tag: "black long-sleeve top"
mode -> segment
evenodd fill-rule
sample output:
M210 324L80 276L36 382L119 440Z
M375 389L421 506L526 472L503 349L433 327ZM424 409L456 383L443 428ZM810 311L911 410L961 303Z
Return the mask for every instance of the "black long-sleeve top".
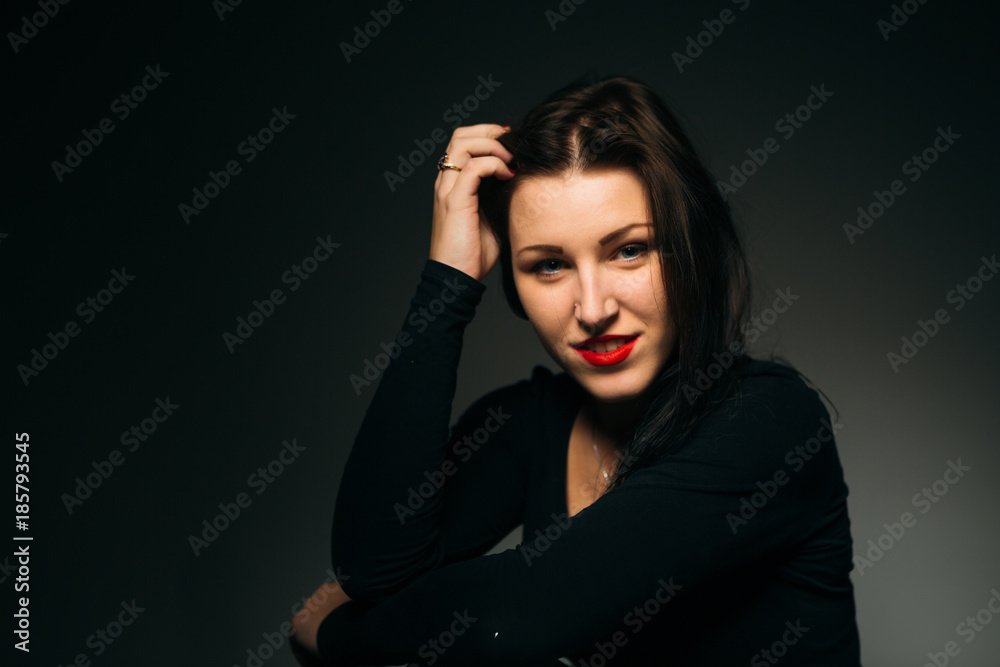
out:
M732 397L704 419L681 449L640 470L571 518L566 512L566 465L569 434L586 392L571 376L536 365L529 378L485 394L449 426L463 335L487 286L453 267L428 259L401 331L397 355L384 369L346 465L336 504L332 535L332 559L350 601L331 612L319 627L319 655L335 665L560 665L559 660L589 667L608 665L859 665L859 642L851 580L852 550L845 484L829 416L818 396L787 366L756 359L747 364ZM523 543L499 554L483 555L523 522Z

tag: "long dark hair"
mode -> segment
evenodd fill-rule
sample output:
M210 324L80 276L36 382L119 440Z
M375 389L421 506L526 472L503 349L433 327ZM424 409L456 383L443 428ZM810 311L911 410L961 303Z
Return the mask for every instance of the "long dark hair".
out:
M703 417L717 407L739 375L737 371L749 359L743 355L745 326L751 295L749 269L728 206L672 112L652 88L629 75L598 78L590 74L554 92L497 139L515 156L510 164L517 176L507 181L485 178L479 189L480 207L501 246L500 262L503 291L513 312L522 319L528 319L514 285L509 234L509 207L514 190L528 178L611 166L628 169L640 179L652 206L653 243L661 258L662 276L678 336L677 349L654 380L650 399L625 448L610 488L618 486L629 474L680 447ZM710 389L697 379L714 368Z

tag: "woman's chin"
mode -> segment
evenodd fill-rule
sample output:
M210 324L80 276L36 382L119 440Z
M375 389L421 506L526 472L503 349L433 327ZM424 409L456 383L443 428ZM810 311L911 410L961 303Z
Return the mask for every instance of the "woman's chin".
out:
M611 371L606 367L595 366L591 369L577 366L565 370L596 399L605 403L619 403L633 400L642 396L649 386L651 378L647 378L640 368L622 369L618 371Z

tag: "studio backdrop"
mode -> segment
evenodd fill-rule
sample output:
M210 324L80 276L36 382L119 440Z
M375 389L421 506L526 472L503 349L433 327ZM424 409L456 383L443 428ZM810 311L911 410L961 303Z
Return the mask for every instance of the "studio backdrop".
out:
M856 596L864 665L1000 665L1000 475L997 341L1000 237L996 213L996 8L988 3L928 1L812 3L733 1L658 3L552 0L520 3L360 2L274 2L227 0L159 4L16 0L5 5L4 99L8 114L0 253L4 371L2 409L9 513L0 569L7 604L3 632L13 665L294 665L286 633L293 607L332 578L329 530L343 466L428 256L435 166L455 127L479 123L510 124L553 91L587 73L632 75L651 85L676 111L731 207L754 269L755 357L780 356L809 377L837 410L837 444L850 492ZM527 322L514 317L504 300L496 268L465 339L452 418L486 392L527 377L536 363L558 372Z

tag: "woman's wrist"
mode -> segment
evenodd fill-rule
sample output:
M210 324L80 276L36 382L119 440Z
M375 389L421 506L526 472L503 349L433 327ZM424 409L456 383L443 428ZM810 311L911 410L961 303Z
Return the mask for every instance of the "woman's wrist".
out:
M457 307L459 311L472 311L465 314L471 315L478 305L486 289L486 285L465 271L452 265L428 257L424 264L422 272L422 284L417 291L416 299L425 307L431 306L433 301L444 301L452 311ZM439 312L440 305L434 305L432 312Z
M460 272L471 279L481 283L481 277L477 268L470 265L458 262L454 262L443 258L437 258L431 255L428 260L449 268Z

